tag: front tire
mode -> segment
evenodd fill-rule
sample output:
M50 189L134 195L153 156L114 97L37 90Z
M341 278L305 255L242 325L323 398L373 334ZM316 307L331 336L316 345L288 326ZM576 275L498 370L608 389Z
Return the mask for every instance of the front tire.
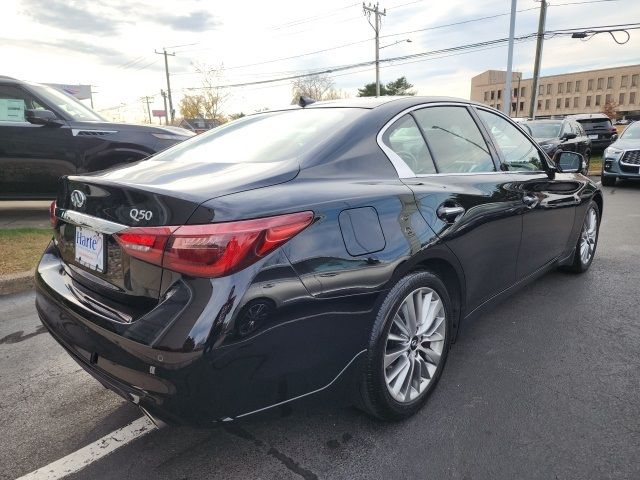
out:
M585 273L589 268L595 255L599 233L600 217L600 212L597 204L592 200L588 206L587 211L575 249L573 263L565 269L574 273Z
M429 272L416 272L403 277L388 293L377 314L370 337L361 391L365 410L372 415L384 420L402 420L416 413L424 404L438 382L446 361L451 339L453 311L451 300L444 284L437 276Z

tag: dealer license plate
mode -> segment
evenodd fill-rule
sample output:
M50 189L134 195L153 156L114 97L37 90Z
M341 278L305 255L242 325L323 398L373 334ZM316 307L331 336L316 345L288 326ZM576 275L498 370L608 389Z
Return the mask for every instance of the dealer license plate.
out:
M598 135L596 134L594 135L588 135L589 139L598 139Z
M76 227L75 236L75 260L81 264L93 270L104 272L105 257L104 242L104 235L91 229L80 227Z

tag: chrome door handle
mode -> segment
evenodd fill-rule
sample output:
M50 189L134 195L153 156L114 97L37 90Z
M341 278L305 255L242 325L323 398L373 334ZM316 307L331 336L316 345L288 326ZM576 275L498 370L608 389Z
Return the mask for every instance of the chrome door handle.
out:
M526 206L530 208L534 208L539 202L538 197L534 195L524 195L522 199L522 201Z
M455 221L463 214L464 214L465 210L462 206L447 206L441 205L437 210L437 216L442 220L448 223L451 223Z

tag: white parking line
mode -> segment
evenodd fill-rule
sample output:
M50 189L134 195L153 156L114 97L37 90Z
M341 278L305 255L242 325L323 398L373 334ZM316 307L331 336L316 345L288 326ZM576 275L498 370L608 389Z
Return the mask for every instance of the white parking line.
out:
M119 448L144 435L152 431L156 428L150 420L145 417L142 417L123 427L72 453L50 464L21 477L16 480L51 480L63 478L65 476L79 471L96 461L108 455Z

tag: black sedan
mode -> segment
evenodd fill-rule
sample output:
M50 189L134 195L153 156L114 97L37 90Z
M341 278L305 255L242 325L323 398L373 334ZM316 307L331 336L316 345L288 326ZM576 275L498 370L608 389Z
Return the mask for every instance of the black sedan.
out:
M559 152L567 151L571 151L579 153L585 158L585 168L582 173L587 174L592 148L592 142L585 132L581 124L573 120L566 119L562 120L531 120L521 123L521 124L539 144L545 152L552 158Z
M142 408L153 419L209 425L238 419L308 397L339 396L384 419L398 420L417 412L436 385L461 325L549 270L560 267L577 273L587 271L594 257L604 199L598 186L580 174L581 155L565 151L554 165L531 137L504 115L482 105L449 98L385 97L320 103L252 115L175 146L144 161L106 172L64 178L50 213L55 233L37 268L37 311L51 334L80 365L104 385Z

